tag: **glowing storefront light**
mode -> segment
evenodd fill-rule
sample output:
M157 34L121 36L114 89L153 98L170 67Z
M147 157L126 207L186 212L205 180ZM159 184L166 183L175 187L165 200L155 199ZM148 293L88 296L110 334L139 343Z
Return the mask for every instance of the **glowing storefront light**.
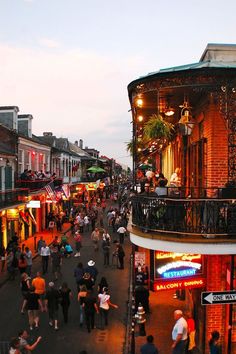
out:
M166 278L174 278L185 277L192 276L196 274L196 269L186 269L182 270L174 271L164 272L163 277Z
M174 269L182 267L189 267L199 269L201 269L201 264L199 263L187 261L175 261L177 262L168 263L165 265L157 269L157 272L160 274L162 274L171 269Z

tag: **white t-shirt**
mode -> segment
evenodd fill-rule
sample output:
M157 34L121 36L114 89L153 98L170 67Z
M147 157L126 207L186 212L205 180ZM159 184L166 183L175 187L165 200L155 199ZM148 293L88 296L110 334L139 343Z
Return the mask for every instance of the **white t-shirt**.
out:
M125 227L122 226L118 228L117 233L125 233L126 231Z
M42 247L40 253L41 256L50 256L50 250L48 246L44 246L46 247Z
M180 340L186 340L187 338L187 324L186 320L182 317L178 319L175 324L172 331L172 339L175 340L176 340L178 334L182 334L182 339Z
M99 294L98 296L100 303L99 302L99 307L105 309L105 310L109 310L109 306L108 302L110 298L110 295L104 294Z

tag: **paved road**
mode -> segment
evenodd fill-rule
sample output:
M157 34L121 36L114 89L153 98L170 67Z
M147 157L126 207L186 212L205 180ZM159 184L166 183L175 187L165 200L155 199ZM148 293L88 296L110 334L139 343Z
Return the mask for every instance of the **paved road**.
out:
M129 255L131 251L131 246L128 239L125 240L125 270L120 270L112 267L104 268L102 251L95 253L90 238L90 232L83 235L83 245L80 258L63 259L63 265L62 270L63 276L62 280L67 281L73 293L73 298L69 312L69 322L66 326L62 321L62 314L60 311L60 318L59 331L55 332L48 324L48 314L44 313L40 314L40 326L39 330L30 331L31 341L39 335L43 337L42 341L34 351L35 354L43 353L44 354L54 353L61 354L78 354L82 350L86 350L88 354L122 354L125 332L126 314L127 298L128 300ZM98 282L103 275L108 279L112 302L119 304L119 309L111 309L109 317L109 325L107 330L94 329L89 335L85 327L79 328L79 306L77 302L77 294L76 287L73 275L73 270L80 259L84 265L91 259L95 261L99 271ZM5 341L16 335L19 329L29 329L27 315L21 315L20 310L22 299L19 285L20 281L19 275L15 281L9 281L0 288L0 309L1 313L0 330L0 341ZM41 266L39 256L34 262L33 269L33 275ZM46 278L47 281L53 280L50 271ZM109 231L113 238L116 239L116 235ZM99 318L97 316L96 321L98 325ZM62 281L58 281L59 286Z

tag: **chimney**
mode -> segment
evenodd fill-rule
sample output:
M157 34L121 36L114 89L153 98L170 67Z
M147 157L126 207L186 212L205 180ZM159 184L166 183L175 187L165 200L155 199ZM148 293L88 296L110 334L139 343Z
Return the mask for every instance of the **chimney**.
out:
M24 135L24 136L32 138L32 122L33 116L30 114L25 114L23 115L18 115L18 133Z
M4 106L0 107L0 123L6 127L10 129L18 131L17 130L18 126L17 115L19 111L19 108L16 106Z
M82 150L83 148L83 140L81 138L79 141L79 146Z
M43 136L53 136L53 133L51 132L43 132Z
M78 142L77 139L74 143L78 148Z

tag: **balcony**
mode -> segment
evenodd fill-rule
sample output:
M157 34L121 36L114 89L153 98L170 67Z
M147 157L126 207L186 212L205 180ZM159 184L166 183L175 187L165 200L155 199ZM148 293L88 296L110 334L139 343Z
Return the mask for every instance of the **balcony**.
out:
M171 195L173 191L168 190L167 196L160 197L139 195L132 197L132 216L131 225L129 229L131 233L140 237L147 239L167 241L171 243L185 243L192 244L192 248L196 249L196 244L218 244L225 245L235 243L236 247L236 199L225 198L221 197L227 194L222 189L216 193L211 190L205 190L204 193L208 197L202 198L197 198L190 196L184 197L185 191L181 190L175 196ZM214 197L209 197L210 195L214 195Z
M44 188L45 186L51 182L51 179L35 179L33 180L17 180L16 182L16 186L19 188L27 188L31 192L39 191L39 190ZM54 184L54 187L57 187L63 184L63 179L61 178L55 178L57 179L53 180Z
M27 197L29 193L29 190L27 189L23 189L23 188L21 189L10 190L2 191L0 193L0 208L5 208L20 204L24 203L26 198L24 197Z

